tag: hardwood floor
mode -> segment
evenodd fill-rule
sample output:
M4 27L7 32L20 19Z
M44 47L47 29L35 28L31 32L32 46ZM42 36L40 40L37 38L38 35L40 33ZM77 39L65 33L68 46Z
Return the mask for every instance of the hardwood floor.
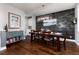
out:
M67 44L67 49L65 50L64 51L63 47L59 53L56 49L56 47L51 46L53 45L48 45L40 44L35 42L34 41L31 45L30 40L23 40L25 41L21 41L17 43L13 44L9 46L8 46L6 50L0 52L0 55L78 55L79 53L79 48L75 43L71 42L66 42Z

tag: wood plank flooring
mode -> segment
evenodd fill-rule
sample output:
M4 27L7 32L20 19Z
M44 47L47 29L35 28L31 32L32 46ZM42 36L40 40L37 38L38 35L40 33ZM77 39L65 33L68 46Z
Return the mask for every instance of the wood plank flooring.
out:
M57 47L54 47L51 45L52 46L48 45L41 44L34 42L31 44L29 38L28 40L24 40L17 43L11 45L7 47L7 49L3 51L0 51L0 55L78 55L79 53L79 48L75 43L71 42L66 42L67 44L67 48L65 51L62 47L61 51L57 51L56 48Z

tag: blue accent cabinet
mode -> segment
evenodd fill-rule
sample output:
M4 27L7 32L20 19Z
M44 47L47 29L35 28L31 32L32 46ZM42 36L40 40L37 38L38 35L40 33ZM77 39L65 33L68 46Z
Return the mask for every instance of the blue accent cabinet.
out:
M0 31L0 48L7 46L6 45L6 32L4 31Z
M9 44L17 42L23 39L24 36L23 31L10 31L6 32L7 44Z

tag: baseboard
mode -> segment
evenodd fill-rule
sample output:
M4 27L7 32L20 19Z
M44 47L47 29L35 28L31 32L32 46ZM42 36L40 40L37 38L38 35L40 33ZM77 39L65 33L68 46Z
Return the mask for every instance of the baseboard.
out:
M77 46L79 46L79 42L76 42Z
M75 41L77 40L66 39L66 41L73 42L78 46L79 46L79 42ZM61 41L62 41L62 40L61 39Z
M0 48L0 52L1 51L6 49L6 45L5 47Z
M72 42L76 43L77 46L79 46L79 42L78 42L75 40L68 39L66 40Z
M67 39L67 41L74 42L75 42L77 46L79 46L79 42L78 42L75 40Z
M66 41L75 42L77 41L70 39L66 39Z

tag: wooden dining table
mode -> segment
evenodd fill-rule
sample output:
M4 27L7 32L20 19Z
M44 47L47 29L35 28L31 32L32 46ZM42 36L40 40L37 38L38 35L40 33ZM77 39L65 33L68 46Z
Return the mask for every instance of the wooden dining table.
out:
M52 38L56 37L57 39L57 51L60 51L61 50L60 43L60 38L62 38L66 39L66 36L58 33L54 33L44 32L30 32L31 36L31 43L33 40L33 36L34 34L38 34L42 36L43 36L43 40L45 36L50 36Z

